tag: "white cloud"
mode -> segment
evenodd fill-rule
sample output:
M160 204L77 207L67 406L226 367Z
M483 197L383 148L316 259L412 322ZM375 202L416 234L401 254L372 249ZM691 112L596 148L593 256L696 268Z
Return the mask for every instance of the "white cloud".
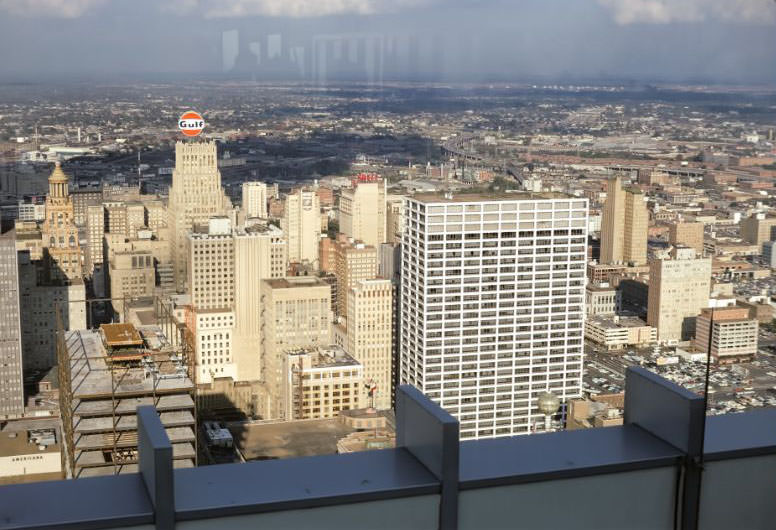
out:
M259 15L278 17L292 17L296 18L351 14L360 15L368 15L392 12L408 8L422 7L436 2L436 0L201 0L198 5L206 17L213 18Z
M776 3L771 0L598 0L599 4L612 10L616 23L624 25L638 23L667 24L673 22L698 22L706 20L716 20L752 24L776 24Z
M63 18L75 18L80 16L95 7L105 2L105 0L0 0L0 11L6 12L16 15L34 17L39 17L43 16Z

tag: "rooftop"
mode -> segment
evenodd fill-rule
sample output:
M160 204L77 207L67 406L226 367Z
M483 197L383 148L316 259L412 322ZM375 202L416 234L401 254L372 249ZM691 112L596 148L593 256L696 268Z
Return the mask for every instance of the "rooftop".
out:
M560 199L574 199L576 198L566 194L554 192L543 192L539 193L529 192L494 192L484 193L450 193L426 192L413 194L409 199L424 203L455 203L497 201L501 202L516 201L545 200Z

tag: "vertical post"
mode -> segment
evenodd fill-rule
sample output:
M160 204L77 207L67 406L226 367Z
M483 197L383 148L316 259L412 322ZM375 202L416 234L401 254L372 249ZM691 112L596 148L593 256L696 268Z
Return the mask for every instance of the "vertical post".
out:
M175 525L174 485L172 458L172 446L154 406L137 406L138 443L139 457L139 468L154 509L154 517L156 530L173 530Z
M396 445L406 449L437 477L441 484L439 526L440 530L456 530L458 523L459 442L459 423L454 417L428 398L416 388L410 385L402 385L397 388L396 397Z
M626 374L625 411L624 423L635 424L675 447L684 453L684 475L677 502L679 510L679 527L685 530L697 530L698 521L702 467L703 433L705 426L705 398L700 396L640 367L629 367Z

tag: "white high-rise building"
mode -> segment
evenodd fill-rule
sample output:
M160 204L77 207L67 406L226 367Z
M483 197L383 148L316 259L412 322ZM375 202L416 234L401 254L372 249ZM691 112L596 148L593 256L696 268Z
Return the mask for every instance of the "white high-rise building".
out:
M538 410L537 397L548 390L564 402L581 394L583 349L585 272L588 201L559 194L508 193L497 195L469 194L456 195L419 194L407 199L402 255L401 296L400 383L411 383L460 420L461 439L516 435L543 429L545 416Z
M248 218L254 217L267 218L267 184L257 181L242 183L242 208Z
M284 215L281 221L281 227L286 235L288 242L288 258L290 262L295 263L307 262L315 264L318 260L318 248L321 230L321 219L319 198L315 190L299 188L286 197Z

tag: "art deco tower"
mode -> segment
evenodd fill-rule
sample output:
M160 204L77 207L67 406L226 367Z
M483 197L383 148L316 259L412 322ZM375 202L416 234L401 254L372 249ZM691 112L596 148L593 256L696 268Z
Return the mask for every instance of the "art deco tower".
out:
M74 221L74 210L73 203L68 191L68 178L62 170L58 161L49 178L49 193L46 199L46 218L42 226L43 245L45 249L44 258L43 280L49 282L60 284L66 284L82 278L81 250L79 243L78 230Z

